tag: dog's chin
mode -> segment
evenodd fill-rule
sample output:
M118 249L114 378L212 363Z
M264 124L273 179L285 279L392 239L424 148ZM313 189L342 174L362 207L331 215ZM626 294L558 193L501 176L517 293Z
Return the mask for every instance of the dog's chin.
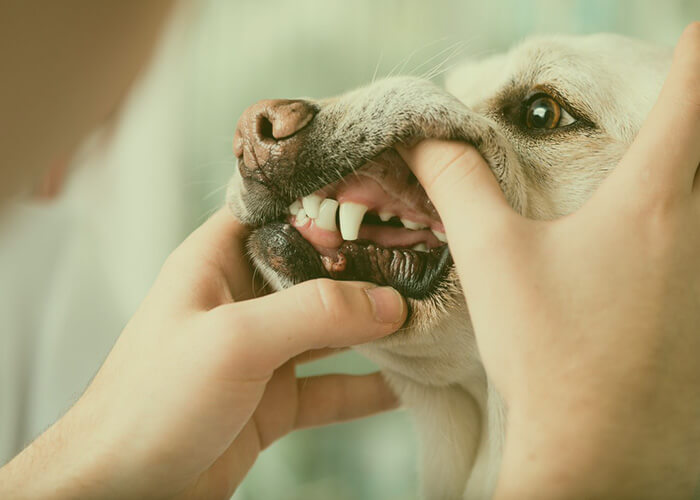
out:
M418 300L428 300L441 288L452 265L452 261L447 244L427 251L384 248L365 240L345 241L330 254L322 255L302 235L291 223L274 222L255 229L248 242L250 253L257 262L262 262L265 268L286 283L295 284L312 279L323 278L371 282L381 286L391 286L405 297Z

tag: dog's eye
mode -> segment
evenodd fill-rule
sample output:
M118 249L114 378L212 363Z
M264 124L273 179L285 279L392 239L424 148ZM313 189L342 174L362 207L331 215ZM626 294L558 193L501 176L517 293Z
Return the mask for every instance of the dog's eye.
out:
M550 96L545 94L537 94L529 99L529 103L526 108L525 119L526 126L531 129L552 129L572 124L576 121L566 110L562 108L556 100Z

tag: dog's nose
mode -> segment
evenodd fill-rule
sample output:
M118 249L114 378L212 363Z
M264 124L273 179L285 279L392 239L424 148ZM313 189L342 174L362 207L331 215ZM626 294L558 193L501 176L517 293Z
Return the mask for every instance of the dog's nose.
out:
M269 159L272 149L276 149L275 153L283 156L296 153L297 146L290 139L307 125L315 115L317 108L309 102L301 100L279 100L261 100L244 111L236 127L233 143L233 151L237 158L242 158L246 169L254 170L266 164Z

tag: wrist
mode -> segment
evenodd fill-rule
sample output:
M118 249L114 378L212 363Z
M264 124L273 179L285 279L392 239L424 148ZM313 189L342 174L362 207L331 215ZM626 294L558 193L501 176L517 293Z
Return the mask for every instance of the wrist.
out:
M668 433L662 430L644 415L625 416L618 405L606 405L595 399L586 401L569 398L566 402L545 406L522 405L510 408L506 441L496 499L647 498L690 497L695 489L700 486L700 468L689 465L697 463L697 444L670 442Z

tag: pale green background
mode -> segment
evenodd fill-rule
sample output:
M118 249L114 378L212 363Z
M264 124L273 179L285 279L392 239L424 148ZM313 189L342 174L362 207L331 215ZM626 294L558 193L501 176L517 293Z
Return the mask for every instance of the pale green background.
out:
M529 35L540 33L582 34L604 31L625 34L672 46L685 25L700 16L700 2L688 0L672 1L616 1L598 0L562 1L419 1L337 1L315 0L283 1L210 1L201 13L192 53L188 59L193 96L192 112L191 182L187 184L192 204L192 225L200 221L203 214L219 203L223 194L220 188L234 166L229 144L237 118L248 105L263 98L334 95L372 80L375 70L379 76L401 69L405 73L419 74L442 62L447 68L462 57L499 52ZM395 413L364 421L294 434L266 451L235 498L239 500L258 499L352 499L381 500L417 498L416 445L407 413ZM352 354L315 366L321 371L371 371L372 365Z

